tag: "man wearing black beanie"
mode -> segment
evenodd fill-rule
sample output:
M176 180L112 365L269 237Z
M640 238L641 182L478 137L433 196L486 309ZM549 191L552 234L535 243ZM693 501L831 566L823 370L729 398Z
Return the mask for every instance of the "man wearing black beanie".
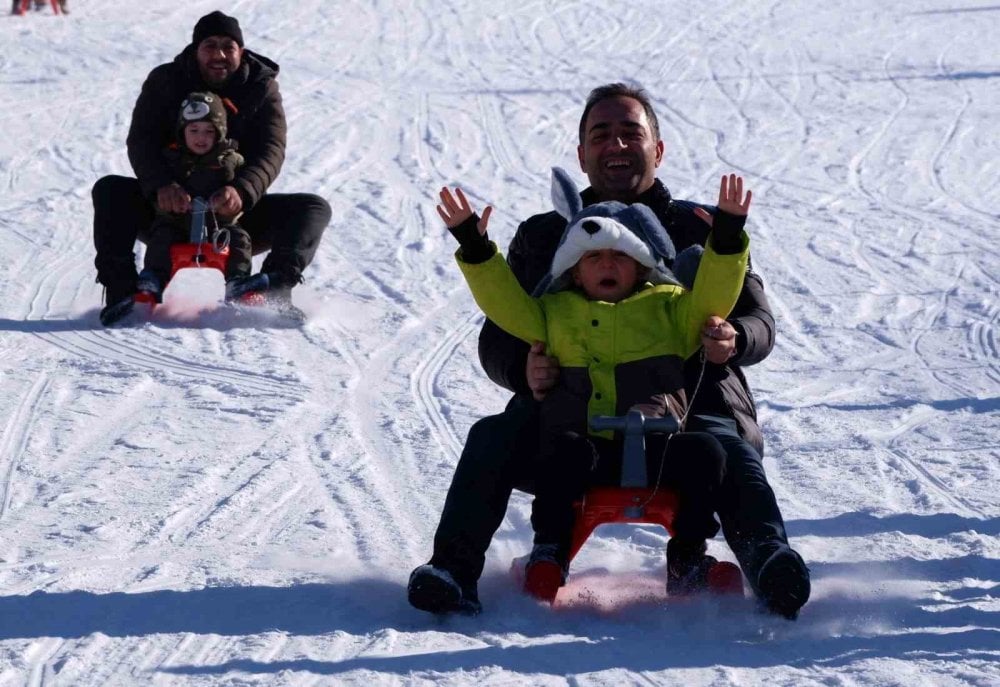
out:
M245 47L242 32L238 20L217 10L202 17L196 24L193 31L192 44L197 45L210 36L227 36L233 39L240 48Z
M211 198L212 210L221 218L232 218L243 213L239 223L250 234L255 254L269 251L258 274L251 275L226 294L232 300L259 293L267 303L286 313L301 314L291 303L291 289L302 281L302 271L312 260L332 213L326 200L312 194L266 194L283 165L286 141L286 122L277 77L280 67L268 58L245 49L242 30L237 19L215 11L200 18L194 26L191 43L172 61L152 69L135 104L127 140L129 159L137 178L110 175L97 180L93 192L97 280L106 287L101 322L107 326L119 321L132 310L137 278L134 250L135 239L146 242L156 209L177 214L191 211L191 197L174 181L161 152L175 141L177 108L189 92L212 91L220 95L227 109L229 137L237 141L245 161L231 185L225 186Z

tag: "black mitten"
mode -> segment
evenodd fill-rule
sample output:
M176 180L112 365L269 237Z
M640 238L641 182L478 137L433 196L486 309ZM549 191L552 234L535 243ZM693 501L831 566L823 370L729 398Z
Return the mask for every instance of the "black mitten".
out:
M490 241L487 234L480 234L478 228L480 218L478 214L474 214L455 227L448 227L449 231L459 243L462 261L471 264L476 264L484 262L493 256L496 250L495 246Z
M746 221L746 215L735 215L719 209L714 215L711 236L712 248L718 255L728 255L739 253L743 248L741 237Z

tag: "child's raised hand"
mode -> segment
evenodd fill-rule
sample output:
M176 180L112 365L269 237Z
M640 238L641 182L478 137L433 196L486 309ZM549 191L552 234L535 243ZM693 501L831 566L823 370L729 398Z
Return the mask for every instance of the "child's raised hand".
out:
M719 197L717 205L720 210L739 217L747 217L753 194L748 188L744 196L743 178L734 174L722 175L720 183ZM701 207L694 209L695 215L713 227L713 216Z
M437 211L449 229L456 228L475 214L461 189L456 186L454 196L447 187L443 187L439 194L442 203L436 206ZM480 235L485 235L492 210L492 206L487 206L477 224L477 228Z
M717 205L720 210L739 216L747 216L752 197L752 193L748 188L744 197L743 177L733 174L722 177L720 184L719 199Z
M490 258L496 251L495 245L490 242L487 235L487 227L492 210L492 206L487 206L478 221L474 221L475 214L461 189L456 187L454 194L445 186L440 192L441 204L437 205L437 210L453 237L458 241L460 248L459 254L464 261L473 264L483 262Z

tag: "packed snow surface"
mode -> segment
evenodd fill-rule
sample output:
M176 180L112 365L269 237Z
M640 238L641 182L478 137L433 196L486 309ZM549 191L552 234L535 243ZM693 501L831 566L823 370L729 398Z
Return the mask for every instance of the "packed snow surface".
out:
M1000 685L1000 116L999 5L983 0L689 2L593 0L149 1L73 0L69 16L0 17L0 380L0 686L211 685L980 685ZM621 526L600 531L583 550L555 609L520 596L506 569L530 545L529 497L517 494L489 554L481 589L486 611L478 618L437 619L408 607L404 588L410 568L424 562L462 442L475 419L501 410L508 396L481 372L475 346L481 318L454 264L452 243L433 208L441 185L461 183L477 206L496 205L490 233L505 247L520 220L549 208L549 169L563 165L584 185L576 160L578 116L590 88L618 79L640 82L653 94L666 149L659 175L676 197L713 203L721 173L739 172L755 192L749 227L755 268L763 275L779 327L776 349L749 373L767 440L766 466L794 542L813 570L813 596L796 623L761 615L749 599L666 600L663 531ZM318 192L332 204L334 219L295 299L310 315L304 325L223 310L218 272L181 273L157 319L128 328L104 330L96 318L102 295L94 279L90 188L102 174L131 174L124 145L133 102L148 71L181 51L198 16L220 7L241 20L248 47L277 61L290 128L288 158L274 190ZM710 544L713 554L732 560L721 536Z

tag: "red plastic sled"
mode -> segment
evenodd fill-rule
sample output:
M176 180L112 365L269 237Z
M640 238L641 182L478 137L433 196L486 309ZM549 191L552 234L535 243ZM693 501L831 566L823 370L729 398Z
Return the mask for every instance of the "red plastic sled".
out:
M619 418L595 417L591 424L596 429L610 429L625 432L625 442L622 487L595 487L588 490L583 499L575 504L576 514L568 563L573 560L594 530L600 525L616 523L633 523L656 524L663 527L673 536L673 521L677 506L677 494L672 490L633 485L646 484L644 435L646 431L661 431L670 434L678 429L673 418L646 419L637 411L631 411L627 416ZM562 585L561 572L557 565L535 564L530 575L524 575L524 560L519 558L512 563L512 572L523 580L524 593L553 604ZM743 594L742 575L737 565L730 562L720 561L709 570L708 581L710 590L715 593Z
M190 233L188 242L174 244L170 246L171 268L170 280L182 269L195 268L215 268L225 275L230 253L227 240L224 244L220 245L208 240L209 234L206 224L206 215L211 212L211 203L202 198L192 198ZM157 296L152 293L139 291L134 298L134 302L145 304L151 309L157 304ZM252 292L243 295L239 300L244 304L253 305L263 304L264 300L262 294ZM161 288L166 289L166 283Z
M225 247L218 250L212 243L208 242L200 243L180 243L170 246L171 264L171 280L181 269L196 268L214 268L225 274L229 256L229 248ZM136 303L147 304L151 310L157 303L156 295L141 290L133 297Z

